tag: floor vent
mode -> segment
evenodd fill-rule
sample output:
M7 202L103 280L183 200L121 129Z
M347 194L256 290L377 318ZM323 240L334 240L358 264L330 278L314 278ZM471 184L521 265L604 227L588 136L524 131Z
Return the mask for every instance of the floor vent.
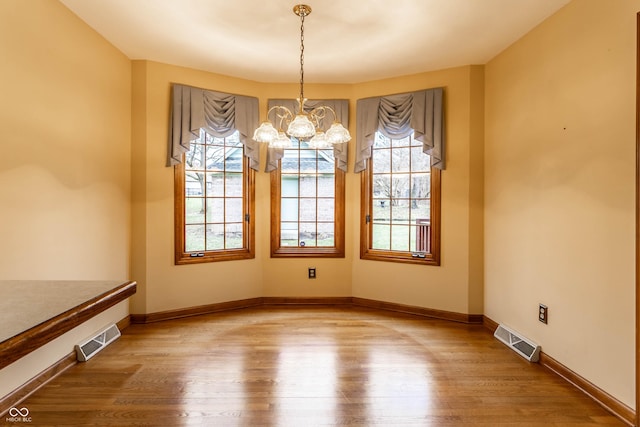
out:
M121 334L118 328L114 323L105 329L99 332L94 336L75 346L78 361L84 362L86 361L95 355L101 350L116 339L121 336Z
M538 362L540 350L540 346L523 337L518 333L510 329L503 325L499 325L495 331L494 336L530 362Z

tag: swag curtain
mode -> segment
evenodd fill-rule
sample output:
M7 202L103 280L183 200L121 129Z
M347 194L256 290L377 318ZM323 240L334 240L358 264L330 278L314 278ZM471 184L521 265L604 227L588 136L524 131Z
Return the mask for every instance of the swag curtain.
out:
M445 169L445 149L443 103L443 88L431 89L408 93L388 96L361 99L357 101L357 110L356 153L355 172L362 172L366 167L366 162L371 156L376 130L390 138L399 139L409 136L413 131L415 138L423 143L423 152L430 155L432 168Z
M226 137L238 130L240 135L240 140L244 147L244 155L250 159L250 167L256 171L259 167L259 144L252 139L253 133L259 122L258 98L235 95L192 87L173 83L171 97L167 167L182 163L182 155L189 150L190 143L199 138L200 129L204 128L210 134L217 137Z
M309 112L316 107L327 106L335 110L337 116L336 119L346 128L348 128L348 100L307 100L305 103L305 111ZM284 149L268 148L265 172L270 172L278 168L278 162L284 155ZM334 155L338 169L347 172L347 143L334 147ZM268 104L268 109L278 105L286 107L293 112L298 110L299 104L298 100L288 99L269 99ZM320 129L326 132L331 126L334 118L329 111L325 119L320 121ZM273 124L276 129L281 127L276 116L276 112L273 110L267 119Z

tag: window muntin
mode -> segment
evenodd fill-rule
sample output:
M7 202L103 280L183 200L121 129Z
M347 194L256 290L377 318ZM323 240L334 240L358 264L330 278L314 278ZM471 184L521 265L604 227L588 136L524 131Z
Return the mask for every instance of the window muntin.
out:
M439 210L440 174L438 169L430 168L430 155L423 153L422 142L414 139L413 135L399 139L391 139L377 131L368 167L363 173L362 191L364 219L362 229L361 258L439 265Z
M294 256L318 256L339 257L344 255L344 172L336 168L333 150L319 150L309 148L305 142L292 139L292 147L284 150L284 155L280 161L280 167L272 173L272 220L271 227L272 257Z
M200 138L191 143L189 152L185 153L183 163L176 167L176 264L233 259L253 258L253 226L251 220L253 208L253 172L250 168L237 132L225 138L214 137L201 129Z

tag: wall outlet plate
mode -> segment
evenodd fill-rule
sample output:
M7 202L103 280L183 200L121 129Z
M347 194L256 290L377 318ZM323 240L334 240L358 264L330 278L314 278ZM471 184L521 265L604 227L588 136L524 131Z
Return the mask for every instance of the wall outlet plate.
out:
M548 322L548 308L546 305L540 304L539 305L539 321L545 324L549 323Z
M315 279L316 277L316 268L314 267L309 267L308 270L308 278L311 279Z

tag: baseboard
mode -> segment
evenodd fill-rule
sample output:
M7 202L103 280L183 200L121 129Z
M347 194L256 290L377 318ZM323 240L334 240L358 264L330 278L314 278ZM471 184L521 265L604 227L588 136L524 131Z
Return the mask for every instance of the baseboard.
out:
M263 305L352 305L352 297L263 297Z
M147 314L131 314L131 322L135 324L148 323L175 319L219 312L259 306L263 305L263 297L217 303L181 309L172 310Z
M3 417L13 407L17 405L43 386L66 370L75 365L77 362L76 352L75 350L24 384L20 387L4 397L0 401L0 417Z
M472 324L481 324L483 320L483 315L479 315L459 313L414 306L400 304L367 299L356 297L352 297L352 305L357 306L378 309L388 311L398 312L451 321Z
M630 426L634 426L636 421L636 412L632 409L592 383L543 352L541 352L540 357L539 364L543 366L562 378L584 393L598 404ZM493 333L499 324L486 316L483 316L483 324L487 329Z
M571 370L543 352L541 352L539 363L543 366L560 376L580 390L610 412L631 426L635 425L636 415L635 411L606 392Z
M493 334L497 328L498 328L499 324L491 319L485 316L483 316L483 318L482 322L484 327L486 328Z
M131 325L131 316L129 315L117 322L116 325L121 332Z
M369 308L387 311L411 314L426 317L470 324L483 324L483 315L466 314L433 309L354 297L260 297L226 302L146 314L131 314L131 322L135 324L142 324L226 311L261 306L286 305L319 305L352 306Z

